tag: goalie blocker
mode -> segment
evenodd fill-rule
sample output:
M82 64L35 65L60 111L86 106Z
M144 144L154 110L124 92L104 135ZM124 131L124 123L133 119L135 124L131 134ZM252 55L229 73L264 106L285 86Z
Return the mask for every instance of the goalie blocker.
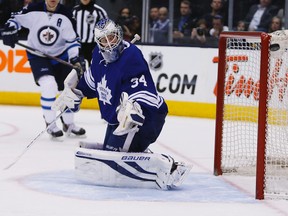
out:
M78 179L85 182L101 186L120 187L150 188L168 190L180 186L192 167L191 165L187 165L183 163L175 162L173 158L164 154L150 153L129 153L99 150L96 145L95 148L91 145L86 148L81 147L77 148L75 155L75 172Z

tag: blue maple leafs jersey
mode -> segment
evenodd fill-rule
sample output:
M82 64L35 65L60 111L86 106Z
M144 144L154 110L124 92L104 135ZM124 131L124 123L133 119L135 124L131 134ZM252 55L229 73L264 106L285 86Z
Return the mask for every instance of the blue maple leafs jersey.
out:
M92 62L90 70L86 71L80 80L77 87L88 98L98 98L98 101L102 118L106 120L110 124L118 124L116 109L119 104L120 98L122 92L127 92L129 96L129 99L136 101L140 104L145 117L145 121L153 118L153 115L157 115L160 113L167 113L167 106L163 98L157 93L154 82L150 73L148 65L140 50L134 45L124 41L125 47L119 59L112 63L106 64L97 46L94 49Z
M15 26L19 30L22 26L29 29L29 32L27 41L27 45L40 51L46 54L53 56L58 56L62 54L67 50L69 58L74 58L72 57L78 56L80 46L79 39L75 30L76 25L75 21L72 17L72 12L63 5L59 3L55 12L47 12L45 1L40 3L32 3L26 8L25 8L20 12L13 15L8 21L10 26Z

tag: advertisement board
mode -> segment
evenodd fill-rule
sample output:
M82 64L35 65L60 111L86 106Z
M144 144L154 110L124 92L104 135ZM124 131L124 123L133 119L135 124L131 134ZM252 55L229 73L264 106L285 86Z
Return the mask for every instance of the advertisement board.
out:
M217 60L218 49L209 48L152 46L138 45L142 52L148 64L157 89L160 95L166 99L169 107L169 113L175 115L206 117L215 117L215 109L216 97L214 93L214 89L217 81ZM31 105L39 105L40 91L39 87L35 84L26 54L25 48L17 46L13 49L7 46L3 45L1 40L0 61L0 104ZM98 108L97 103L84 100L81 108ZM24 45L27 41L21 41Z

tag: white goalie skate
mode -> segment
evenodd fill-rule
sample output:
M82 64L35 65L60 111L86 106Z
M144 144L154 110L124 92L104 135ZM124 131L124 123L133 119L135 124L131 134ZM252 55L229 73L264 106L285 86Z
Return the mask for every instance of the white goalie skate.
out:
M158 177L156 181L161 189L166 190L172 189L178 187L182 184L184 180L187 176L192 168L192 165L188 164L186 164L183 162L175 162L173 158L171 156L163 155L161 156L167 158L168 161L170 161L170 165L167 167L171 167L168 173L164 167L164 169L160 169L158 173L157 174Z
M172 171L168 185L172 188L177 187L181 185L188 174L192 168L192 165L188 165L182 162L174 162L173 166L176 168ZM173 167L172 168L173 170Z

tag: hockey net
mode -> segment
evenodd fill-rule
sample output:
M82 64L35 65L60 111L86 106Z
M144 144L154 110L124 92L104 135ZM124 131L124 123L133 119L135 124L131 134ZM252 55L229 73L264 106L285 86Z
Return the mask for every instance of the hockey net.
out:
M288 199L288 89L288 55L284 47L286 42L288 48L288 36L276 34L272 35L258 32L227 32L221 34L219 45L219 54L217 100L216 128L215 147L214 170L215 175L229 174L236 175L256 175L256 199ZM278 41L281 46L282 52L277 58L269 49L271 41Z

